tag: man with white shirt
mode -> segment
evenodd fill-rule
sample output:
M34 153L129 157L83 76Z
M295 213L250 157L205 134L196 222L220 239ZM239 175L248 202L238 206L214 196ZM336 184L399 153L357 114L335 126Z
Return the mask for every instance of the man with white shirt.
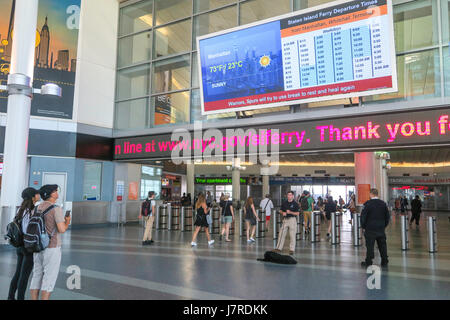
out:
M266 220L266 226L265 228L267 232L268 228L271 216L271 212L273 208L274 208L273 203L270 198L270 194L266 194L264 199L260 202L260 208L262 208L264 212L265 210Z

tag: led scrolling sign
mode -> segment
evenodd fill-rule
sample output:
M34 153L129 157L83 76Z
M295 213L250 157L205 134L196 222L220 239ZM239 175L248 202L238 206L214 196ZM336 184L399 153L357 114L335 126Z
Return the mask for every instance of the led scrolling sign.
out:
M346 118L295 122L295 123L278 124L249 128L221 129L222 136L206 139L199 138L192 131L187 135L191 138L177 141L172 141L170 134L116 139L114 149L114 159L162 158L169 158L174 151L178 152L179 156L190 158L195 154L209 153L214 154L219 151L224 153L233 152L242 148L248 153L251 148L259 148L263 146L270 151L272 146L278 145L279 152L334 150L356 150L362 148L366 149L384 147L401 147L419 145L437 145L450 144L450 108L441 108L431 110L402 112L364 116L350 116Z

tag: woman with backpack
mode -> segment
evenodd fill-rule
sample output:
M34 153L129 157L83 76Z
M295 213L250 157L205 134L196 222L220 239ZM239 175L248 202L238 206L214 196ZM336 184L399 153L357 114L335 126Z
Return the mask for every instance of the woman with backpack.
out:
M259 217L257 216L252 197L248 197L244 205L244 215L246 224L246 228L247 240L248 243L255 242L254 238L253 238L255 233L257 221L260 221ZM251 236L249 236L250 234L250 227L251 229Z
M33 268L33 253L27 252L23 246L21 246L16 249L17 259L16 271L10 284L8 300L15 300L16 290L17 292L17 300L24 300L29 277ZM23 190L22 195L23 201L14 220L18 224L22 231L22 234L25 233L30 219L36 204L40 199L39 191L31 187Z
M215 241L211 239L208 227L209 227L207 216L208 215L211 208L208 208L206 203L206 199L204 195L203 194L199 194L198 199L195 205L196 213L196 217L194 225L195 225L195 229L192 240L191 245L192 247L197 246L196 239L199 232L202 227L206 228L205 229L205 231L208 241L208 245L212 245Z

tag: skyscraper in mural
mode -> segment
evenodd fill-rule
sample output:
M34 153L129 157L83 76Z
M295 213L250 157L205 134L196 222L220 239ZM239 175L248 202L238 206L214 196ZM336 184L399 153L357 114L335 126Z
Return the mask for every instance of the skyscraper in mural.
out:
M58 70L68 71L69 69L69 51L67 50L59 50L58 53L58 58L55 64L54 68Z
M50 47L50 34L48 26L48 19L46 16L45 21L45 23L40 33L40 43L38 47L37 61L36 64L37 67L46 68L51 68L52 66L48 64L49 51Z

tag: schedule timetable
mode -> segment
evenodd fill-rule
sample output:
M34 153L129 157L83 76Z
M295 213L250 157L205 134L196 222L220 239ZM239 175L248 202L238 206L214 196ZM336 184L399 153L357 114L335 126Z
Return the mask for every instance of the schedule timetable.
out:
M392 67L389 31L389 20L386 1L358 1L332 8L329 8L300 16L294 17L281 21L281 35L283 59L284 83L286 91L343 82L359 81L382 77L389 86Z

